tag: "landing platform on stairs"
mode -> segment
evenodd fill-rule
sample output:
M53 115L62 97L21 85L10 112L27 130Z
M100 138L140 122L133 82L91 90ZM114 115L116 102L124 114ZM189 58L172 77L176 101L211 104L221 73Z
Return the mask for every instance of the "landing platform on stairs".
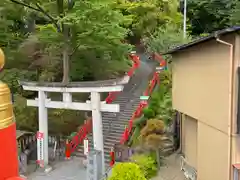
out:
M74 157L70 160L68 160L60 162L54 165L52 171L48 173L42 172L41 170L37 170L37 171L27 176L27 180L81 180L86 180L86 176L87 176L86 172L86 168L84 166L82 162L82 160L83 159Z
M154 180L186 180L185 175L184 177L183 171L180 170L180 155L176 153L173 154L165 158L164 164L160 169L158 174L159 175L151 179Z

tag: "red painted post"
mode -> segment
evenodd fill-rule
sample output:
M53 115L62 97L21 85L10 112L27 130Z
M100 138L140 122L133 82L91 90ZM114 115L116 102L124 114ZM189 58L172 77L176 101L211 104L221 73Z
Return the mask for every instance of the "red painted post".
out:
M126 127L125 125L125 134L124 141L125 143L128 139L129 134L128 129L127 125Z
M112 167L115 163L115 155L114 148L111 148L110 155L110 159L111 157L110 162L110 167Z
M70 159L71 153L71 146L70 148L71 143L70 145L68 138L66 141L65 157L65 159L68 160Z

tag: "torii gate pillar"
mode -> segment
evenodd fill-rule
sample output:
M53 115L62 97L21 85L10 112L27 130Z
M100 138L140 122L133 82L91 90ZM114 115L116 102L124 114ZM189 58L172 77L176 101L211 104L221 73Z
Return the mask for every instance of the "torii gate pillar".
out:
M38 91L38 108L39 126L39 132L43 133L43 153L42 151L43 158L42 156L44 163L43 161L44 165L48 165L48 158L49 160L48 151L48 114L47 109L45 105L45 100L46 102L47 98L46 92L42 91ZM41 156L40 153L39 148L40 148L38 144L38 158ZM38 161L39 160L42 158L38 159Z
M103 139L102 116L100 111L100 107L101 103L100 94L97 92L91 92L92 111L92 115L93 133L94 149L102 152L102 162L103 162L102 166L103 168L105 167L104 156L104 144ZM103 169L103 172L105 172L105 169Z

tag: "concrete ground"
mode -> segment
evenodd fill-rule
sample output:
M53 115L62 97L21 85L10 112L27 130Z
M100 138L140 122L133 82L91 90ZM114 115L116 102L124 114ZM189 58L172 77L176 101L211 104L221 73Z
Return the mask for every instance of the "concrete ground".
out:
M53 166L53 170L49 173L45 173L39 170L27 176L27 180L77 180L81 179L82 180L86 180L86 167L85 169L83 163L82 159L78 158L75 157L70 160L60 162ZM180 155L176 154L172 154L174 155L171 155L165 159L164 164L159 171L158 176L157 176L151 179L153 180L186 180L186 179L183 174L183 173L180 169Z
M151 180L186 180L185 175L184 177L183 171L180 170L180 155L178 154L173 154L168 157L167 156L164 162L164 166L159 170L158 176L155 177Z
M47 173L43 172L44 171L39 170L27 176L27 180L81 180L86 180L86 167L85 169L81 159L79 158L73 158L70 160L68 160L60 162L53 166L53 170L51 172Z

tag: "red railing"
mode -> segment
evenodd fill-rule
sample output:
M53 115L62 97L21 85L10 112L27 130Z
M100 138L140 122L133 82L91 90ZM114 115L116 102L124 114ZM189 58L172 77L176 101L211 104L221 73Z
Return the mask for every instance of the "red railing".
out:
M132 130L133 122L136 118L140 117L144 108L147 106L147 102L140 102L140 103L136 110L133 114L130 120L129 119L128 127L126 127L124 131L120 140L120 144L125 144L128 140ZM149 84L147 88L143 94L145 96L150 96L154 88L157 83L159 84L160 82L159 77L159 73L157 72L155 72L152 79L151 79ZM165 67L166 66L166 62L159 54L155 53L153 55L153 59L159 61L161 67Z
M130 54L129 56L132 61L133 61L133 65L132 66L128 72L127 74L130 78L132 76L134 72L140 65L140 60L139 56L137 56L134 54ZM105 103L112 103L113 101L116 97L116 95L120 92L110 92L108 96L105 101L107 102Z
M83 142L83 141L86 137L92 130L92 120L90 119L85 121L84 125L82 125L78 133L74 136L70 142L71 152L74 152L78 145ZM131 77L134 73L134 72L140 65L140 57L135 54L130 54L129 57L133 62L133 64L129 71L128 71L127 75ZM109 96L105 99L106 103L111 103L116 99L117 95L120 92L111 92L107 95Z

